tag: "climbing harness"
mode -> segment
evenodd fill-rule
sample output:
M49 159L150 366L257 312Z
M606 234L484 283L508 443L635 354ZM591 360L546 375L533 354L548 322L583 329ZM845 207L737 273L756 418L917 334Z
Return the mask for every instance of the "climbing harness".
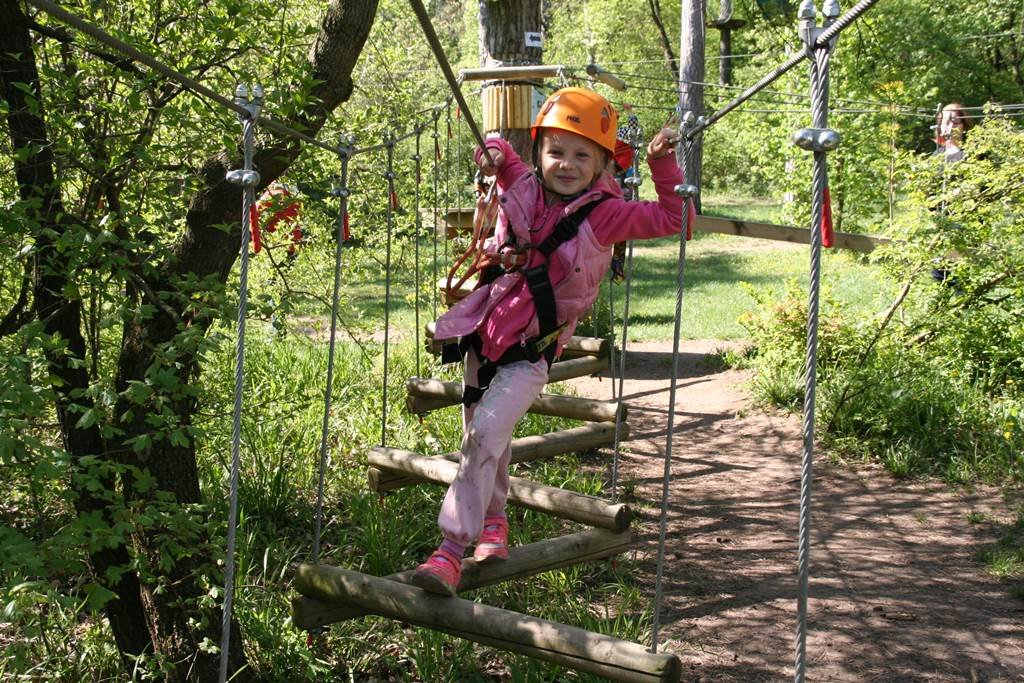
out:
M551 366L557 349L557 341L567 323L558 323L557 308L553 288L548 271L548 259L564 243L576 237L580 226L590 213L604 199L598 199L580 207L571 214L563 217L544 241L536 245L528 245L529 249L539 252L544 258L543 263L523 270L522 263L513 263L511 269L505 272L521 272L533 299L539 326L538 335L519 344L510 346L497 361L492 361L481 355L482 341L475 331L456 342L449 342L442 347L442 363L459 362L471 347L481 359L481 369L479 375L479 389L467 386L464 390L463 405L471 405L481 398L499 366L524 360L535 363L543 359Z

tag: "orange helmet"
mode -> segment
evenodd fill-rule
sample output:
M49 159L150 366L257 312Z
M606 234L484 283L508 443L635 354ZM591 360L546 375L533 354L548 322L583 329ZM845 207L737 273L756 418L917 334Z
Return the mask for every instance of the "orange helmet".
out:
M536 141L539 128L556 128L578 134L594 142L613 155L615 150L618 114L607 100L595 91L577 87L567 87L554 92L545 102L539 112L531 129L531 137Z

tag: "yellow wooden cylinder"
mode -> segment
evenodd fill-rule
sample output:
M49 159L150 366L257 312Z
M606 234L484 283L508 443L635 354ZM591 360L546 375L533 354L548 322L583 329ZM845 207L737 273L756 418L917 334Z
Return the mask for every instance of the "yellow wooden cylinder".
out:
M533 86L524 84L509 84L493 83L485 86L482 91L484 128L486 133L515 129L527 129L533 124Z

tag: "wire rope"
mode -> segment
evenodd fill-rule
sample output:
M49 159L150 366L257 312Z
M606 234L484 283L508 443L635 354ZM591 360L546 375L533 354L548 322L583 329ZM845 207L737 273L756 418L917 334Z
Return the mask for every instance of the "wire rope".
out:
M340 288L347 211L349 191L347 186L349 155L344 151L350 148L350 141L343 138L339 146L341 153L341 168L338 184L333 193L339 198L339 208L335 233L336 242L335 249L334 276L332 295L331 322L329 337L327 373L324 395L324 404L319 459L317 494L312 554L312 564L319 563L326 469L328 457L329 420L332 406L332 392L334 373Z
M821 229L828 181L826 152L822 149L815 149L813 162L812 213L810 232L810 274L805 361L805 392L802 429L803 443L801 465L797 565L798 575L797 622L795 641L795 682L802 683L806 677L806 654L810 553L810 536L815 417L817 341L820 292L821 253L822 247ZM810 67L810 87L812 107L812 126L819 131L826 130L828 122L828 74L831 46L829 42L820 40L820 36L829 34L838 21L826 27L814 41L808 36L808 48L813 51Z
M414 278L414 312L415 316L414 323L415 328L414 335L416 375L421 376L420 319L421 272L420 245L422 230L422 218L420 210L421 193L420 189L422 162L421 147L421 138L422 128L417 125L417 131L414 157L414 176L416 180L415 184L414 205L415 209L414 248L415 273Z
M392 267L392 245L394 214L396 198L395 192L394 153L395 140L394 136L389 136L384 144L387 151L387 162L385 176L387 183L385 274L384 330L383 351L383 374L381 420L381 446L387 446L387 426L389 370L390 314Z
M245 116L240 115L243 133L243 166L241 174L234 175L234 179L243 184L239 282L239 295L235 366L235 378L231 449L231 463L229 479L229 506L226 537L226 547L219 669L219 682L226 683L229 660L235 568L235 551L237 531L241 433L244 385L245 336L248 296L249 245L252 215L255 205L254 186L260 178L253 168L254 146L254 132L259 104L249 104L247 94L240 88L235 92L239 100L238 107L247 112Z
M439 167L440 157L439 134L439 117L434 119L433 133L432 137L434 142L433 167L433 253L431 290L432 296L433 317L436 321L438 310L438 289L437 284L439 279L438 264L438 235L440 226L438 221L439 191Z
M622 318L621 350L619 356L619 367L617 376L614 369L614 358L612 358L612 382L618 381L616 419L613 446L613 454L611 484L611 493L613 502L617 501L622 428L622 405L624 401L624 380L626 364L632 283L632 270L633 242L628 240L626 248L624 299ZM632 187L631 200L638 200L640 184L638 147L643 133L637 129L632 140L628 141L633 147L632 177L625 179Z
M685 281L685 262L689 212L687 202L693 200L687 196L683 203L679 244L675 317L673 337L672 368L669 396L669 403L660 511L655 592L651 636L651 653L657 652L659 639L660 617L663 592L664 561L673 446L673 437L675 429L676 397L678 389L682 309ZM691 156L690 152L695 146L692 138L687 138L686 133L692 127L684 122L680 126L681 140L684 150L684 156L688 161ZM676 189L677 193L686 187L680 184Z
M444 260L447 264L450 259L449 249L450 245L449 232L449 218L451 211L451 143L452 135L451 112L451 103L446 110L446 130L444 150L445 174L444 184L445 210L444 216L445 232L443 245L444 249Z

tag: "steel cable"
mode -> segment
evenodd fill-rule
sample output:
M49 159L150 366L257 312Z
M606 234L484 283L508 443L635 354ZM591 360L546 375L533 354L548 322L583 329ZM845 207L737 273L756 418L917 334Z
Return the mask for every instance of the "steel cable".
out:
M231 466L229 478L229 508L227 524L224 587L224 598L222 607L221 646L219 666L219 683L226 682L230 647L233 596L234 588L236 532L238 516L238 503L241 427L244 385L245 329L247 315L249 248L252 209L255 203L254 190L251 183L243 187L242 206L239 289L239 303L236 323L238 331L236 344L234 402L232 427ZM250 116L242 121L243 133L243 171L253 171L255 117ZM243 106L243 111L250 112Z
M339 210L336 222L336 241L334 271L326 385L324 395L324 408L322 424L318 474L318 480L312 555L312 563L317 564L319 560L322 524L325 480L328 452L329 419L332 405L332 393L335 359L337 326L345 228L349 192L347 186L349 156L343 153L341 157L341 171L336 192L339 199ZM344 140L338 149L346 149Z
M806 650L810 559L810 524L813 475L812 468L814 448L817 341L819 317L821 253L822 246L821 229L824 211L824 199L827 186L827 160L825 151L814 151L814 158L810 236L810 278L808 298L808 315L805 360L805 392L802 429L803 443L801 470L798 539L798 594L795 654L795 682L803 683L806 676ZM831 47L816 41L810 71L812 111L812 127L820 130L828 127L828 71Z

